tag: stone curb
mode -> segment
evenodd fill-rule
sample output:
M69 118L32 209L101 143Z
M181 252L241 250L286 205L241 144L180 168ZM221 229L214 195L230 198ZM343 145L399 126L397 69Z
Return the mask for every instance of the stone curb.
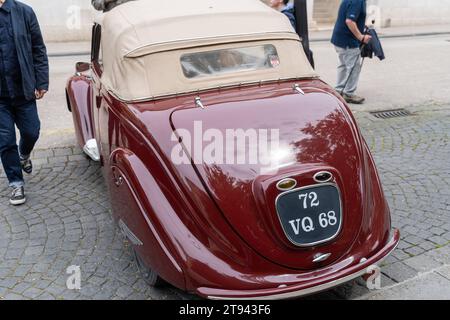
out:
M383 300L383 295L389 294L395 291L408 291L408 285L415 283L415 287L423 287L424 290L418 290L421 292L425 292L425 287L428 283L427 277L433 274L441 276L443 280L447 279L449 289L450 287L450 276L448 275L450 271L450 246L448 245L424 253L420 255L404 260L403 263L416 272L415 275L400 282L389 285L384 287L379 290L369 292L359 297L355 298L355 300L367 300L379 295ZM382 273L385 274L382 268Z
M450 285L450 279L445 278L442 274L446 272L450 268L450 264L442 266L425 272L420 272L417 276L409 279L400 283L392 284L394 285L387 286L379 290L372 292L370 292L360 297L353 299L356 300L368 300L373 297L377 295L383 295L383 293L386 293L395 289L400 289L407 290L409 289L403 288L410 284L414 282L421 281L421 285L425 285L424 284L429 281L425 278L430 275L435 274L441 275L443 278L447 279L448 284Z

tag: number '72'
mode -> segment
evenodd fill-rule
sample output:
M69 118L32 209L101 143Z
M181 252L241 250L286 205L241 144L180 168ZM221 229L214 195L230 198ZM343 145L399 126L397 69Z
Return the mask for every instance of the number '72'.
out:
M301 202L303 199L303 207L304 209L308 209L308 203L311 208L314 207L318 207L320 203L318 199L318 196L316 192L309 192L311 193L307 193L299 195L299 198Z

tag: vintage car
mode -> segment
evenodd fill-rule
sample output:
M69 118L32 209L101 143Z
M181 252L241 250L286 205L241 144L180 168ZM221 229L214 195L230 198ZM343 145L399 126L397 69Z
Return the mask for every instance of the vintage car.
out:
M256 0L140 1L126 3L99 17L93 27L91 63L77 63L76 73L67 83L67 102L73 116L78 143L92 159L100 162L110 197L114 219L131 244L145 279L153 286L166 282L182 290L210 299L278 299L302 296L332 288L365 274L369 268L378 264L394 250L399 240L399 231L391 229L390 213L371 154L347 105L334 90L320 79L307 59L299 38L286 17ZM244 134L244 146L231 152L231 158L254 148L250 133L276 129L277 147L269 153L275 162L210 160L196 157L187 136L198 136L199 123L203 130L225 135L230 129ZM187 154L188 161L174 161L174 151Z

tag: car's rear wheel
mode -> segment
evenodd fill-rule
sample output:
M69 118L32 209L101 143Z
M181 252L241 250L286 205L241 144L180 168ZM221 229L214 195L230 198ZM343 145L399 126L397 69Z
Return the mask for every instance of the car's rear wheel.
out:
M144 280L147 284L153 287L162 287L166 286L167 283L153 270L151 268L147 267L143 260L136 251L137 250L133 250L135 258L136 264L140 273Z

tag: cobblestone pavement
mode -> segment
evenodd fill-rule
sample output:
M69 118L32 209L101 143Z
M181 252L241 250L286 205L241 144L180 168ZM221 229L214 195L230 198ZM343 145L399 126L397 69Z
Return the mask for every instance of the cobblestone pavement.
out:
M13 207L8 205L9 190L5 187L0 190L0 299L179 299L186 296L171 288L160 290L149 288L141 278L134 263L132 252L129 247L113 224L106 189L99 165L89 160L77 148L63 148L51 150L38 150L33 154L34 164L38 166L31 178L27 180L27 194L28 202L22 207ZM82 289L78 291L68 290L66 284L68 276L66 269L72 265L81 266L82 278ZM0 182L5 183L4 174Z
M16 208L8 205L9 189L0 186L0 299L188 299L193 297L172 288L158 289L149 288L139 276L129 247L112 223L104 182L98 165L88 160L75 148L61 148L50 150L37 150L33 156L36 170L28 180L28 201L25 206ZM420 272L435 269L450 261L450 178L449 157L450 108L434 106L415 110L414 116L385 120L377 119L365 112L357 112L356 116L369 145L374 154L392 212L393 225L402 230L402 240L398 249L383 263L383 286L411 279ZM356 298L368 292L360 280L330 291L309 299ZM77 292L66 289L66 267L78 264L82 269L82 289ZM1 173L0 184L5 185L5 178Z

